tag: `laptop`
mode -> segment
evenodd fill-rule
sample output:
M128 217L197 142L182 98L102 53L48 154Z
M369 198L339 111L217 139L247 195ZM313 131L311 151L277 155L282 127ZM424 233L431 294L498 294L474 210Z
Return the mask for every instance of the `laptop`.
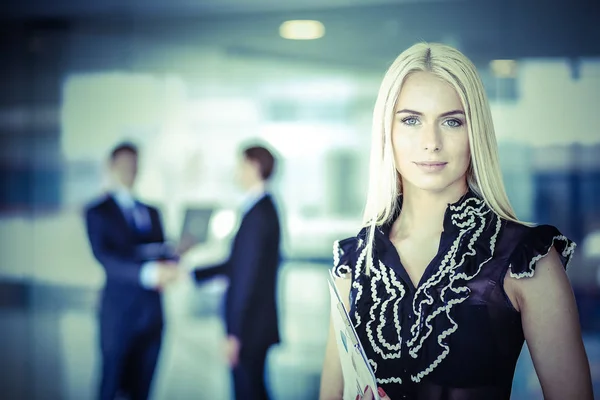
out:
M186 208L179 241L176 245L168 242L162 243L150 243L137 246L136 251L136 258L141 261L178 260L181 255L194 246L207 242L209 237L209 230L211 219L216 211L214 207L207 206L201 207Z

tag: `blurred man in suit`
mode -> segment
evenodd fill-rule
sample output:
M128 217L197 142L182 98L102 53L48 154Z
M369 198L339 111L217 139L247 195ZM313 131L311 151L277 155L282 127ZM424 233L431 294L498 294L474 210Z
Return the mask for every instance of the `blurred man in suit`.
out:
M94 256L106 271L106 282L102 293L100 309L100 339L102 366L99 400L111 400L124 397L135 400L144 400L148 397L162 339L163 317L160 290L166 285L177 278L177 265L168 254L161 254L164 242L163 228L157 209L139 202L132 192L138 170L138 149L132 144L125 143L115 147L110 156L109 166L113 183L112 191L86 208L87 232Z
M264 378L265 364L268 349L274 344L279 342L279 334L276 301L277 272L280 260L280 227L278 215L273 199L267 190L267 183L273 172L275 165L275 159L270 151L263 147L256 146L245 149L239 162L238 177L239 182L246 193L242 211L243 215L239 229L234 239L229 259L224 264L208 268L199 268L194 270L195 278L198 282L218 274L224 274L230 279L225 301L225 322L227 331L226 346L226 355L233 374L235 397L239 400L261 400L268 399Z

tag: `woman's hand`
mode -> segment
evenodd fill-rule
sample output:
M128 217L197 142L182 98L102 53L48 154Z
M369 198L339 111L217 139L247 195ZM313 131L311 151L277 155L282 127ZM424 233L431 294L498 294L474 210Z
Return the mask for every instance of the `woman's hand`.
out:
M369 386L365 392L364 396L361 397L359 396L356 397L356 400L373 400L374 398L372 390ZM387 395L384 390L380 387L377 389L380 400L391 400Z
M241 344L238 338L232 335L228 335L225 344L225 354L227 361L229 365L232 369L238 365L239 359Z

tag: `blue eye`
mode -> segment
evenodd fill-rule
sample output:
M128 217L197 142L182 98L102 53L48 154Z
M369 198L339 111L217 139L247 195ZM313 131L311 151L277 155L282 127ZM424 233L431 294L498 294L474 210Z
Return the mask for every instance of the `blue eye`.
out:
M409 126L415 125L418 123L418 119L416 117L412 116L408 117L407 117L403 119L402 118L402 122L406 125L410 125Z
M448 119L443 123L452 128L457 128L463 125L462 121L461 121L457 119Z

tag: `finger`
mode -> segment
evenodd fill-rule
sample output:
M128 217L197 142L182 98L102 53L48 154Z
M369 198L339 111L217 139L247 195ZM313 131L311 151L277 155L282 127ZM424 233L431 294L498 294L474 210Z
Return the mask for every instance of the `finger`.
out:
M360 399L365 400L373 400L374 397L371 388L367 386L364 394L362 398Z
M380 386L377 390L378 390L378 393L380 400L390 400L390 399L385 392Z
M238 360L235 354L231 354L229 359L229 363L231 368L235 368L237 365L238 364Z

